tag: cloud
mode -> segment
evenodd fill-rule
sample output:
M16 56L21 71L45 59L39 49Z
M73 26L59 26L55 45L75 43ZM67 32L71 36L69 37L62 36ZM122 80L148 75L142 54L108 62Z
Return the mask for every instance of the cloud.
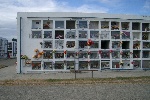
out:
M146 0L145 5L144 3L144 8L149 10L150 12L150 0Z
M94 5L82 5L82 6L76 9L77 8L73 9L77 11L78 12L82 12L80 11L89 13L94 12L103 13L107 13L108 11L108 9L103 7L99 7ZM82 10L81 11L81 9L82 9Z
M144 14L142 15L148 15L149 17L150 13L150 1L148 0L146 0L143 6L140 11L142 13Z
M7 0L3 1L1 0L0 3L0 10L1 14L0 25L0 37L4 37L9 39L13 37L12 36L16 37L16 22L17 12L92 12L107 13L108 11L108 9L103 7L101 7L94 5L83 4L83 5L76 7L69 6L68 2L66 2L55 0L23 0ZM9 36L12 35L11 37Z
M85 0L88 2L93 2L93 1L102 3L103 4L110 6L116 6L117 8L118 4L120 4L122 0ZM117 7L116 5L117 3Z

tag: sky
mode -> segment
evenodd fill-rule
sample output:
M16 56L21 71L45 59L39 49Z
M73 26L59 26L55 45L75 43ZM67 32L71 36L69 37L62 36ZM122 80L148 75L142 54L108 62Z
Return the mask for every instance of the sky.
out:
M16 27L17 29L17 21L16 16L17 18L17 12L84 12L88 13L92 12L101 13L120 14L139 15L143 15L150 16L150 0L0 0L0 37L6 38L9 40L11 40L13 38L17 38Z

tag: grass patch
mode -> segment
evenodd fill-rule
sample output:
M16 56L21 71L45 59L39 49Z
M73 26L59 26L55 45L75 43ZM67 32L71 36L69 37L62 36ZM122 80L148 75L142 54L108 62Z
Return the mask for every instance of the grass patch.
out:
M150 84L150 76L143 76L139 77L124 77L108 78L86 78L70 79L39 79L23 80L6 80L0 81L0 85L50 85L65 84L93 84L108 83L115 83L119 84L119 83L123 84L130 83L136 84L134 83L146 83Z
M126 80L139 79L150 79L150 76L143 76L139 77L117 77L114 79L122 80Z
M132 82L137 81L135 82L140 81L138 82L142 81L146 81L145 80L150 82L150 76L142 76L140 77L123 77L109 78L85 78L71 79L46 79L45 81L52 83L66 83L64 82L69 83L74 83L72 82L77 83L106 83L104 82L108 83L106 82L110 83L113 82L111 83L115 82L119 82L117 81L124 82Z
M0 69L2 68L9 67L5 65L0 65Z

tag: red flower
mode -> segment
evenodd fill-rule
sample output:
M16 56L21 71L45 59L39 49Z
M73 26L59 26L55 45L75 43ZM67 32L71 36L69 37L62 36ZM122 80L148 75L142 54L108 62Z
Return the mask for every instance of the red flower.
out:
M121 51L120 53L122 56L123 52L123 51Z
M89 46L91 46L94 42L90 39L88 39L87 44Z
M134 64L134 62L131 62L131 64Z
M88 51L88 55L90 55L90 53L92 52Z
M65 55L67 51L65 49L64 53Z
M112 51L114 50L110 50L110 53L114 52Z
M99 50L99 54L103 53L101 52L103 51Z

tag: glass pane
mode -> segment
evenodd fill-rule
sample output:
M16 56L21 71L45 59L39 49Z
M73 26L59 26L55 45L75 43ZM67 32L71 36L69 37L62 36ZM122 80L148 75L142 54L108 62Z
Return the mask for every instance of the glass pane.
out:
M64 21L55 21L55 28L64 28Z
M87 21L79 21L79 28L87 28Z
M52 31L44 31L44 38L52 38Z
M32 38L42 38L42 34L41 31L32 31Z
M32 61L32 70L40 70L41 68L41 61Z

